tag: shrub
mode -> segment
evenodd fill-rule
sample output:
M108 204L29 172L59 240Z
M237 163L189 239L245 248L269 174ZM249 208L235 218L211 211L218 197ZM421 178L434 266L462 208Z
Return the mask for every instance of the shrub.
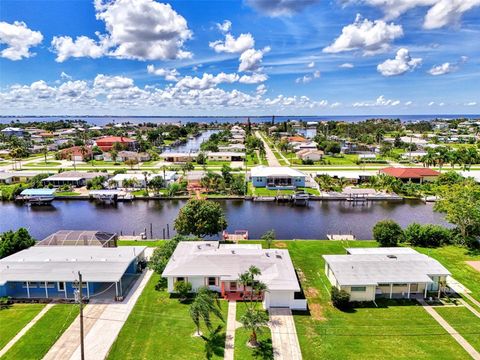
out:
M331 290L331 296L332 304L339 309L342 310L348 309L350 306L350 297L349 293L344 290L341 290L336 287L333 286Z
M187 299L189 294L192 292L192 285L190 282L182 281L176 281L174 285L174 289L175 291L179 296L180 301L183 301Z
M404 233L401 227L397 223L392 220L384 220L377 222L373 229L373 234L374 240L378 242L382 247L393 247L398 246L398 243L403 242L405 238Z
M438 247L452 242L452 234L451 230L439 225L428 224L426 225L422 225L415 223L411 223L405 230L405 238L412 246L433 247Z

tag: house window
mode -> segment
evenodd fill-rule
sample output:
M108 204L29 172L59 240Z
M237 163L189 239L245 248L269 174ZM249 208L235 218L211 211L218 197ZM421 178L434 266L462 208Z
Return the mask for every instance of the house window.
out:
M28 282L28 287L31 288L37 288L37 283L35 282ZM22 286L23 288L27 288L27 282L23 282Z
M208 277L207 282L208 286L216 286L216 278L214 277Z
M366 290L366 286L352 286L351 289L352 292L365 292Z

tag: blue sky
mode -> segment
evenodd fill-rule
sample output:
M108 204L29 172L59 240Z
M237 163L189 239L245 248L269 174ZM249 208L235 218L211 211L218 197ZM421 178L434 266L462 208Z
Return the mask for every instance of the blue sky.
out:
M480 77L480 0L339 0L327 1L305 0L186 0L163 3L152 0L86 0L50 1L2 0L0 7L0 114L9 115L83 114L100 115L235 115L294 114L300 115L379 114L480 114L480 92L478 88Z

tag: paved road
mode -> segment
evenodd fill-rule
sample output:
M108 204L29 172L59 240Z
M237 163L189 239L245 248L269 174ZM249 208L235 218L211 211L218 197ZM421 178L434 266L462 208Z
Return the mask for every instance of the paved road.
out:
M429 306L424 302L422 302L423 308L453 337L462 348L464 348L466 352L470 355L472 359L480 360L480 353L476 351L466 339L462 336L446 321L435 311L433 307Z
M269 308L270 320L269 325L272 335L272 342L275 360L301 360L302 358L301 352L293 317L290 309L286 308Z
M106 304L94 303L94 301L85 307L84 316L85 350L85 358L89 360L101 360L105 359L107 355L145 286L152 275L152 271L148 269L137 281L123 302L113 302ZM78 317L53 346L44 358L44 360L76 360L80 359L79 334L79 321Z
M263 143L265 148L267 161L269 166L274 167L279 167L281 166L275 155L268 144L260 134L259 131L256 131L255 134L257 138L261 139Z

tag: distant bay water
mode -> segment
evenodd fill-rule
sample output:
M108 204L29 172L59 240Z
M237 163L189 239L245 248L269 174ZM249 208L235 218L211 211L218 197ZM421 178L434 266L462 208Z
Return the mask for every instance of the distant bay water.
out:
M83 120L90 124L102 126L111 123L123 123L127 122L134 123L144 123L148 122L155 123L185 123L189 122L210 123L228 123L245 122L249 117L252 122L268 122L272 121L272 116L197 116L199 117L191 116L101 116L65 116L60 115L56 116L0 116L0 124L6 124L17 121L22 122L40 121L43 122L61 120ZM329 120L351 122L357 122L369 119L399 119L406 122L440 119L453 119L457 118L480 119L480 114L474 114L465 115L461 114L432 114L430 115L347 115L343 116L339 115L331 116L275 116L275 122L282 122L290 120L313 121L325 121Z

